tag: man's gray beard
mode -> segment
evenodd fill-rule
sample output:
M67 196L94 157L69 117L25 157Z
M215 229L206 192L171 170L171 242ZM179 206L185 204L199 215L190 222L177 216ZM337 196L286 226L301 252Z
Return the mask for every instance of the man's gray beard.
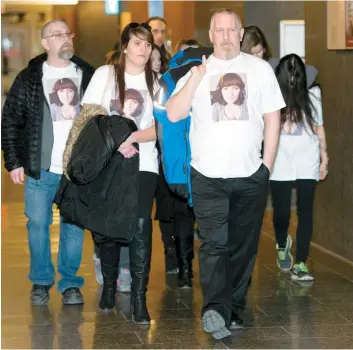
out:
M70 60L73 56L74 52L73 48L66 48L59 51L58 56L61 59L66 60Z
M230 60L236 57L236 53L232 50L232 51L225 52L224 57L225 60Z

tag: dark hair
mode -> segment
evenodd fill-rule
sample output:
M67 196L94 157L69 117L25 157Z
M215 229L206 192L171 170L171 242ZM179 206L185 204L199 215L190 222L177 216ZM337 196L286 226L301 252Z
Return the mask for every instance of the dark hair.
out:
M105 56L105 64L110 65L114 65L118 63L119 62L120 50L120 43L118 42L116 42L112 48L112 49L107 52Z
M138 102L138 105L136 109L133 113L132 115L133 117L137 117L141 115L144 108L144 100L141 94L138 90L132 89L127 89L125 92L125 100L129 100L130 99L134 100ZM111 104L110 108L111 110L123 112L123 105L121 104L119 99L115 100L111 100Z
M163 54L162 50L158 45L154 44L153 43L152 50L153 53L153 50L157 50L159 52L161 59L161 65L160 74L164 74L167 70L168 68L168 64L164 55Z
M237 100L233 103L237 105L241 105L244 103L245 99L245 85L243 81L239 75L235 73L228 73L223 76L220 79L218 83L216 91L213 93L212 100L212 104L216 103L217 102L221 104L221 105L225 105L227 104L223 97L222 93L222 89L226 87L235 86L237 86L240 90Z
M275 73L284 99L287 106L281 109L281 122L282 128L287 119L291 123L301 124L305 126L304 121L305 119L309 125L311 130L314 132L313 126L314 126L313 112L315 108L309 97L309 91L307 85L307 81L305 65L300 57L294 53L283 57L280 61L275 70Z
M50 95L50 102L51 104L55 104L59 106L62 106L63 104L60 100L58 95L58 91L60 90L67 89L72 89L74 92L73 101L72 99L71 105L75 106L76 105L80 102L77 85L70 79L68 78L62 78L64 79L60 79L54 84L53 88L53 92Z
M180 51L182 46L184 45L189 46L201 46L201 45L198 41L194 39L190 39L186 40L182 39L176 45L175 50L176 52Z
M122 112L124 108L125 94L125 87L126 89L125 76L126 58L124 52L128 45L133 35L139 38L139 39L147 41L149 44L153 45L154 42L152 33L148 24L142 22L141 24L133 22L128 24L124 29L121 34L119 58L118 62L114 64L115 77L119 92L119 98L121 105ZM157 78L157 74L152 71L151 60L150 56L145 67L145 74L147 87L150 95L153 101L153 90L154 82Z
M263 32L256 26L252 25L244 28L244 33L243 38L241 44L241 51L246 53L251 54L251 49L256 46L260 44L261 44L264 50L263 57L264 60L268 61L272 54L270 47Z

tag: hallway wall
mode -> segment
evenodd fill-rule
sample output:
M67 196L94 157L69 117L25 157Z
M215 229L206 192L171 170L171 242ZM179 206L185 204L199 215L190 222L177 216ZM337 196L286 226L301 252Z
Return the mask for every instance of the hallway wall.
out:
M326 181L320 184L317 191L315 214L315 226L314 241L324 247L343 257L353 261L353 159L352 155L353 147L353 135L351 131L353 127L353 85L352 81L353 71L353 51L327 51L326 36L326 2L318 2L305 2L306 40L306 57L308 62L319 69L319 81L322 85L323 93L323 108L325 127L327 135L328 150L330 159L329 166L329 175Z
M304 19L304 1L244 1L244 26L255 25L259 27L265 34L271 48L274 57L279 57L280 45L280 26L279 24L281 20L291 20Z

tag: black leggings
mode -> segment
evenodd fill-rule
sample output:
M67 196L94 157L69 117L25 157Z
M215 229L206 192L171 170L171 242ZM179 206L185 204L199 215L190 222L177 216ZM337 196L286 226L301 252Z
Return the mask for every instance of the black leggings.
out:
M316 180L310 179L295 180L297 195L297 209L298 223L296 237L296 262L306 262L309 255L310 241L311 243L313 228L313 214L314 198L316 186ZM291 195L292 193L293 181L270 181L273 207L273 222L275 230L276 240L279 247L285 247L287 238L291 212Z

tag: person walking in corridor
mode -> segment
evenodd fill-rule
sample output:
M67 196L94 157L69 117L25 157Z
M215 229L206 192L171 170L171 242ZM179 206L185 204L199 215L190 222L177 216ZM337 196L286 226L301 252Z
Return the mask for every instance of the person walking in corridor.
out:
M268 183L278 144L280 129L280 111L285 105L276 77L270 65L262 59L240 52L240 47L243 31L239 17L234 11L227 9L220 9L213 14L210 25L209 36L214 48L214 53L207 59L203 57L202 64L193 67L184 77L179 80L171 98L165 104L169 120L176 122L187 117L192 107L190 134L191 156L191 188L195 214L200 230L200 280L203 292L202 326L204 330L218 340L231 335L229 329L243 327L243 322L237 313L244 307L246 295L257 254L259 238L266 201ZM221 105L222 112L228 118L215 117L213 104ZM241 115L232 112L237 106L241 106ZM262 161L260 151L264 138L264 155ZM237 79L228 79L229 73Z
M276 69L276 75L287 106L281 110L281 135L270 183L273 206L273 222L275 230L277 254L277 265L283 271L291 271L291 279L302 281L310 281L314 279L307 266L307 261L313 229L314 198L317 181L324 180L328 173L328 159L325 132L323 124L321 97L321 91L319 85L308 89L305 66L301 58L294 54L290 54L282 58ZM291 195L294 182L296 186L298 223L296 237L296 261L293 269L293 258L290 251L292 244L292 238L288 233L291 209Z
M18 74L9 92L3 108L2 128L2 148L6 167L14 184L25 184L25 214L28 219L27 227L30 256L30 267L29 278L33 286L30 295L31 305L46 305L49 300L49 291L55 281L55 269L51 259L50 236L49 227L52 223L52 209L54 197L61 178L62 170L62 158L67 138L74 119L78 116L80 100L94 72L93 67L74 55L73 42L74 35L63 20L54 20L44 25L41 31L41 43L46 52L32 59L26 68ZM82 249L84 233L82 229L66 222L61 218L57 269L61 276L57 287L62 296L63 305L83 304L83 297L80 290L84 283L84 278L76 275L81 263Z

